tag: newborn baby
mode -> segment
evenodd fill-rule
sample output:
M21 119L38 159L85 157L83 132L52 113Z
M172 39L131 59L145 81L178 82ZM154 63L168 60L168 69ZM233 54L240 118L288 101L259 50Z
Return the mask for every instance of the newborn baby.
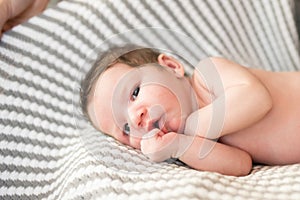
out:
M82 82L81 95L81 100L83 112L95 128L113 137L122 143L139 149L153 161L158 162L171 158L177 158L194 169L218 172L223 174L239 176L248 174L252 167L252 162L274 165L300 163L300 107L298 102L300 98L300 72L272 72L256 69L247 68L223 58L210 57L200 62L191 77L185 76L184 65L175 58L148 48L134 47L130 46L112 49L103 55L90 70Z

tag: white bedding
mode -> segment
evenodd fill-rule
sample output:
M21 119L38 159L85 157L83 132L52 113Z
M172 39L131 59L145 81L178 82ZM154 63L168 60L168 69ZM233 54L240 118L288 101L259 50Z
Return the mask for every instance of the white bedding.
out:
M96 131L82 118L78 102L79 82L92 63L99 48L105 48L109 42L118 43L132 42L167 49L187 58L192 64L207 56L223 56L251 67L257 67L276 71L300 69L299 51L299 43L293 16L294 3L290 0L273 0L253 1L249 0L225 1L218 0L206 1L190 0L186 1L132 0L84 0L63 1L56 7L47 10L40 16L32 18L29 22L17 27L4 35L0 43L0 108L0 199L142 199L300 199L300 164L281 166L269 166L255 165L250 175L243 177L232 177L209 172L195 171L174 160L161 163L152 163L138 151L123 145Z

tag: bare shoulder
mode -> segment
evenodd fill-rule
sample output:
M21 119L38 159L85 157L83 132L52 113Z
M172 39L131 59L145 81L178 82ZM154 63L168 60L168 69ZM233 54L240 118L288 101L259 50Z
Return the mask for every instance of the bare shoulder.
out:
M214 84L222 83L224 89L237 85L244 84L254 83L258 83L257 77L252 73L246 67L228 59L220 57L209 57L199 62L195 69L193 77L194 82L200 82L202 86L206 84L207 86L209 81ZM212 85L211 88L215 88L215 85Z

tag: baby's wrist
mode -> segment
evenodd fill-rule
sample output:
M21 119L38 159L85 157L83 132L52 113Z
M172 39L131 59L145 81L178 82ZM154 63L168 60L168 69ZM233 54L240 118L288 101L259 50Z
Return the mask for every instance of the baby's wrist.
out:
M181 156L188 150L192 143L194 138L193 137L182 134L177 134L176 143L177 144L173 146L176 146L176 151L175 149L172 155L172 158L176 158L180 159Z
M194 133L196 129L195 130L195 125L193 121L194 121L192 115L189 115L186 120L184 130L184 134L187 135L194 135Z

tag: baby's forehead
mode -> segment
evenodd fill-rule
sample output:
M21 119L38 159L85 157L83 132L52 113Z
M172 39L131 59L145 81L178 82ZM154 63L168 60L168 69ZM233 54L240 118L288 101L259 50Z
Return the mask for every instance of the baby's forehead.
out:
M126 64L120 63L115 63L107 69L100 75L99 79L103 79L103 81L107 81L111 80L115 81L123 76L124 74L133 69L134 68Z
M133 69L129 66L124 64L116 64L106 70L101 74L96 82L94 92L95 92L94 96L98 96L102 94L108 95L108 94L112 93L116 86L122 79L127 72ZM107 96L104 97L107 98Z
M112 99L117 86L121 79L124 74L132 69L130 66L123 64L116 64L109 68L102 73L97 80L92 91L91 91L89 104L88 108L91 119L94 125L99 128L103 124L107 123L107 119L112 118Z

